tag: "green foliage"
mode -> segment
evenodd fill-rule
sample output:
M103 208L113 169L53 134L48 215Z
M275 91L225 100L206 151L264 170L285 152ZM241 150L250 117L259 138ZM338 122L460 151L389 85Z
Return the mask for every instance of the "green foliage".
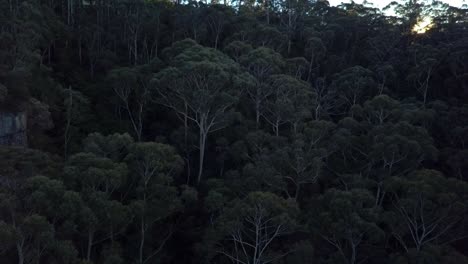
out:
M93 191L102 192L109 195L123 184L125 178L127 173L127 168L126 164L120 163L116 163L107 158L102 158L90 153L79 153L70 157L65 168L65 178L70 187L79 191Z
M132 145L134 141L130 135L126 134L113 134L108 136L104 136L98 133L93 133L88 135L88 137L84 139L83 144L83 148L84 152L92 153L98 156L111 159L113 161L117 162L121 162L128 155L129 149Z
M429 170L421 170L413 173L406 178L398 178L396 177L392 179L392 191L396 197L395 212L387 217L393 230L395 236L408 253L410 249L415 249L418 253L424 248L430 245L443 245L445 240L451 241L454 237L458 236L460 231L456 229L461 227L463 216L467 211L465 202L468 186L465 182L461 182L452 178L447 180L440 172Z
M367 258L359 253L361 249L371 244L378 244L384 237L384 233L378 225L379 209L374 207L372 194L369 191L361 189L343 190L331 189L319 197L315 203L320 209L315 209L316 214L309 215L309 225L315 234L321 237L332 246L338 256L346 263L356 263L362 258ZM331 259L335 259L335 255L331 255ZM368 251L367 254L372 254Z
M389 16L368 4L346 3L331 7L327 1L218 1L206 2L174 1L67 1L0 0L0 227L0 263L72 264L85 263L234 263L239 264L370 263L467 263L468 123L468 57L466 7L452 7L437 1L402 1L389 4L397 16ZM434 24L423 34L415 34L413 27L428 15Z
M273 244L272 242L293 231L296 225L295 217L297 213L297 209L294 202L283 199L271 193L265 192L254 192L249 194L243 199L235 200L224 209L218 219L215 220L214 230L209 230L209 239L206 243L215 243L216 253L233 261L260 263L266 263L278 260L288 254L284 252L277 252L271 251Z

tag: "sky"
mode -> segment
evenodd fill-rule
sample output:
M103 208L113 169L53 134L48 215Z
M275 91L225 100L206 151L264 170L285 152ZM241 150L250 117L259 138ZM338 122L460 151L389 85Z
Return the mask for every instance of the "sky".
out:
M394 0L368 0L368 2L372 2L373 3L375 7L381 8L385 7L389 3L393 1ZM448 3L453 6L461 7L463 3L464 3L468 4L468 1L458 0L442 0L442 2ZM343 2L351 2L351 0L328 0L329 2L332 6L337 5L338 5ZM355 0L356 3L361 3L364 1L362 0Z

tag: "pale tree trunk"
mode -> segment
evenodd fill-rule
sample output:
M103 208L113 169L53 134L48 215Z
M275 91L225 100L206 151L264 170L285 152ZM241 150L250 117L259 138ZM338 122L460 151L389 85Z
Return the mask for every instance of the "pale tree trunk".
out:
M272 218L266 217L264 214L264 210L261 205L257 205L255 210L247 221L249 223L249 227L244 230L237 228L231 232L231 240L234 244L234 252L222 250L217 252L220 253L229 258L233 263L256 264L277 263L276 260L278 260L290 253L290 252L283 253L269 260L267 256L267 250L271 247L271 243L276 239L284 234L285 229L282 223L276 224L272 224ZM252 249L252 251L246 250L248 248ZM240 256L239 252L241 252L241 256Z
M424 89L423 103L424 107L426 105L427 97L427 86L425 90Z
M356 247L354 243L355 242L351 242L352 256L351 254L350 264L355 264L356 262Z
M86 258L88 262L91 260L91 254L93 242L94 235L94 231L90 230L89 232L88 230L88 237L87 252L87 256Z
M199 148L199 169L197 181L198 185L200 183L203 171L204 160L205 148L206 143L207 133L204 128L201 127L200 129Z
M381 190L381 185L382 184L378 183L376 196L375 201L375 205L373 206L377 207L379 203Z
M293 134L296 135L297 134L298 122L299 121L295 121L294 123L293 121Z
M69 25L74 24L74 4L73 0L68 0L67 3L67 24Z
M190 153L188 145L188 118L187 114L184 114L183 118L184 126L184 140L185 156L187 171L187 182L185 183L189 184L190 182L191 175L190 164ZM185 105L185 112L183 113L187 113L188 111L188 106L186 102Z
M134 65L137 65L138 61L138 35L137 30L135 30L134 41L133 40L134 48Z
M67 121L64 134L64 139L65 137L64 144L64 155L66 159L68 156L68 144L70 140L69 130L70 130L72 115L73 99L73 95L71 86L69 86L69 104L67 107Z
M288 0L288 33L288 41L287 54L289 55L291 51L291 47L292 41L291 42L292 32L292 16L291 12L290 1Z
M128 101L125 101L125 106L136 135L137 137L137 141L139 142L141 141L142 133L142 119L143 105L142 102L139 106L139 111L137 114L137 120L135 120L135 119L129 105L128 106Z
M381 85L380 83L379 90L379 95L382 95L383 93L384 88L386 83L386 79L384 76Z
M24 253L23 251L24 239L22 239L21 242L17 242L16 244L18 257L18 264L23 264L24 262Z
M78 51L79 61L79 65L82 65L82 41L81 32L79 33L78 42ZM81 31L80 26L78 30L79 31Z
M140 238L139 255L139 263L142 264L143 264L144 260L143 259L144 250L145 238L145 228L144 217L142 216L140 229L140 233L141 237Z
M310 81L311 77L312 70L313 66L314 59L314 55L311 55L311 58L309 62L309 67L308 72L307 81Z
M299 183L296 184L295 193L295 198L294 196L295 201L298 201L300 191L300 187L301 187Z
M215 42L214 48L217 49L218 47L219 33L216 33Z
M260 117L260 100L257 100L256 103L256 128L259 129Z
M273 127L275 134L278 138L279 134L279 120L276 120L276 121Z

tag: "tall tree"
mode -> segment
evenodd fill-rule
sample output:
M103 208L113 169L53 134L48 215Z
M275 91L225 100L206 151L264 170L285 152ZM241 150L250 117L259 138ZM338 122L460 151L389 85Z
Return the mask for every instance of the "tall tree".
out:
M108 77L111 83L113 91L122 104L124 111L126 111L131 123L131 125L135 134L137 141L141 141L144 127L144 115L147 109L147 105L151 100L151 96L149 84L150 75L148 71L149 66L141 66L137 68L125 68L115 69L110 72Z
M418 253L432 244L438 246L445 244L449 244L466 236L466 230L463 229L462 219L467 210L465 202L468 185L464 182L458 181L452 178L447 179L439 172L431 170L421 170L413 173L408 178L400 178L396 177L392 179L392 193L394 201L394 209L389 214L388 220L392 228L392 234L397 240L406 253L416 249Z
M239 87L235 87L236 75L239 70L238 65L217 50L202 47L186 39L185 41L174 44L170 52L175 52L169 62L174 66L165 69L155 76L155 86L162 104L174 110L187 127L189 122L199 129L199 163L197 183L202 179L206 147L208 134L222 129L228 125L234 114L233 107L237 102L240 92ZM183 48L184 44L189 47Z
M258 129L260 125L260 118L263 114L265 106L266 99L274 92L268 84L268 78L273 74L279 73L284 62L281 55L268 48L258 48L246 54L240 58L241 63L254 78L251 83L246 84L246 93L250 98L254 105L256 125Z
M176 189L173 185L173 177L179 173L183 164L182 160L171 146L158 143L145 142L135 144L130 148L130 152L127 158L130 164L133 175L131 185L134 186L135 198L132 202L132 206L136 219L136 224L139 230L139 242L137 262L141 264L147 263L161 251L168 239L172 234L171 230L165 234L157 247L148 244L148 239L147 234L156 223L162 221L181 209L181 200Z
M215 232L214 237L218 238L216 249L217 254L221 255L235 263L241 263L264 264L277 261L290 253L288 248L274 250L274 242L294 230L295 222L295 208L293 204L273 194L269 193L256 192L250 194L243 199L235 201L225 209L223 213L217 221L213 232Z

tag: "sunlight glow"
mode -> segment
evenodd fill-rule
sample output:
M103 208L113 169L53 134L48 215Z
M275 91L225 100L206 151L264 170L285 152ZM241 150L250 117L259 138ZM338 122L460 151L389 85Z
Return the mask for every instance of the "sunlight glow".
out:
M394 0L367 0L367 2L372 4L373 6L378 8L382 8L386 6ZM444 3L450 4L451 6L462 7L463 4L467 2L468 1L460 0L440 0ZM352 1L350 0L328 0L331 6L336 6L342 3L349 3ZM354 0L354 2L361 4L365 1L363 0ZM397 0L397 2L401 2L403 1Z
M430 17L426 17L422 19L418 21L419 22L415 24L412 30L415 33L419 34L423 34L425 33L433 27L433 19Z

